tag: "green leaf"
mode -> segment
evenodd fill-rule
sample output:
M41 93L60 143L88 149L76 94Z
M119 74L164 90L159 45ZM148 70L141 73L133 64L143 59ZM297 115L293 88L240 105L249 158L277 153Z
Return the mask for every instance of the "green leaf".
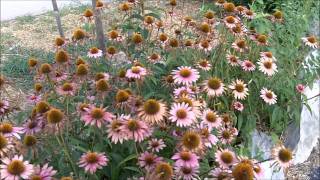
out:
M136 159L137 157L137 155L135 154L131 154L133 155L130 155L123 160L119 163L118 168L119 168L127 162L133 159Z

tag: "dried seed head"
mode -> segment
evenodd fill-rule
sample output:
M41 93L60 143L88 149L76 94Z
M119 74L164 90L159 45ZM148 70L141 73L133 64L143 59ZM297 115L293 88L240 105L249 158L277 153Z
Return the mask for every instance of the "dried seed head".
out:
M50 64L46 63L42 64L41 64L40 68L40 72L43 74L47 74L51 72L52 70L52 66Z

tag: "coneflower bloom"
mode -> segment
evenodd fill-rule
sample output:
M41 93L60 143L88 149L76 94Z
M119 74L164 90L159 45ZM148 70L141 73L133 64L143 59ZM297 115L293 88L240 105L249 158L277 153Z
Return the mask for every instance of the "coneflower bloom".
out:
M201 59L201 60L196 63L198 64L196 64L198 68L205 71L209 71L210 70L212 66L209 62L209 61L205 59Z
M87 55L89 56L87 57L94 58L98 58L102 56L103 54L102 50L99 49L95 47L92 47L89 51Z
M53 75L53 78L52 79L58 82L60 82L66 80L68 77L67 73L62 72L58 71L55 71Z
M239 58L236 56L231 54L227 54L226 56L228 63L232 66L239 66L240 64Z
M217 97L222 96L222 95L224 92L224 85L221 80L221 79L214 77L213 77L209 79L205 81L204 80L203 87L204 91L206 92L208 96L214 97L217 96Z
M244 71L249 71L250 72L255 70L256 66L249 60L243 60L245 61L241 62L241 66Z
M186 96L182 96L179 98L174 100L178 103L185 103L189 106L196 117L199 117L201 114L200 108L202 105L199 101L193 98Z
M171 108L170 113L169 120L176 123L178 125L176 126L182 127L191 126L189 125L193 124L196 119L196 117L192 109L188 104L183 102L184 103L174 103Z
M183 135L181 141L181 143L184 149L187 149L192 151L201 149L203 146L201 139L201 137L199 133L193 130L187 130Z
M34 104L38 103L41 99L41 95L32 94L28 96L27 95L27 99L28 103L33 104Z
M182 97L182 96L193 97L195 93L194 93L190 87L186 86L181 86L183 87L175 88L173 93L176 99L177 98Z
M259 70L268 76L271 76L275 74L278 70L277 71L277 66L273 61L272 59L265 59L261 58L258 63L259 66Z
M22 129L23 133L27 134L29 134L27 135L32 134L30 135L35 134L41 131L42 127L41 127L42 125L40 121L41 120L34 119L36 120L30 120L24 123Z
M235 153L227 149L222 149L224 150L217 150L217 152L215 154L215 158L216 158L215 160L218 164L219 162L220 167L224 168L228 168L232 165L237 162L236 158Z
M116 118L113 119L107 126L108 139L109 137L113 143L117 144L119 141L121 145L125 139L126 140L128 139L125 133L125 132L122 131L120 127L123 125L123 121L122 123L123 118L129 118L129 116L127 116L121 115L120 117Z
M23 161L23 156L20 156L16 155L11 159L7 158L9 157L5 157L2 159L2 163L0 166L0 175L1 179L8 180L17 180L21 178L24 179L28 179L33 172L33 165L31 164L27 161Z
M237 25L231 28L229 28L230 32L235 36L240 37L245 35L245 32L247 32L247 30L244 26L239 23L240 24L235 24Z
M83 154L80 159L78 163L79 167L80 167L84 168L85 172L88 172L92 174L96 172L98 170L96 169L101 169L105 166L106 166L109 160L107 158L104 153L90 152L86 152L88 153Z
M146 69L140 66L135 66L131 67L131 68L127 70L126 75L126 77L132 79L130 78L135 79L142 79L147 73Z
M11 139L7 138L1 134L0 135L0 158L7 157L7 154L9 151L10 153L13 148L14 150L14 146L13 143Z
M236 101L232 103L232 107L236 110L242 112L244 108L244 106L241 102L237 101Z
M233 48L237 51L242 53L246 51L248 49L246 43L246 41L241 39L240 40L236 40L236 41L232 43L232 48Z
M156 63L163 63L163 61L161 61L161 56L159 54L155 53L151 54L149 57L148 55L148 59L150 62L155 64Z
M156 139L154 138L148 141L148 145L147 149L152 151L153 152L158 152L164 148L166 147L166 146L163 140L161 139Z
M159 162L156 166L155 170L154 171L155 175L156 174L155 178L156 177L162 180L171 180L173 175L173 171L172 167L169 163L163 162Z
M199 161L198 163L199 157L197 155L189 151L181 151L174 154L174 156L170 159L172 159L176 162L173 164L177 167L185 166L188 167L199 167Z
M319 48L319 44L316 37L314 36L310 36L308 37L303 37L302 40L305 44L307 46L311 47L315 49Z
M209 130L210 132L213 128L217 128L221 126L222 124L222 120L220 116L215 112L209 109L205 110L204 109L202 116L201 126L203 127L207 127Z
M275 160L275 164L278 165L283 168L288 168L292 163L293 156L292 151L287 148L286 148L282 145L276 145L272 150L272 155Z
M220 7L224 7L223 6L226 1L224 0L216 0L215 2L215 6L216 5Z
M85 123L86 127L88 125L94 125L100 128L102 125L103 124L104 124L111 121L115 116L112 114L106 111L106 108L102 108L91 106L88 107L90 108L85 108L86 112L81 118Z
M234 98L242 100L246 98L247 95L249 95L248 91L247 84L243 83L245 82L241 80L236 79L238 80L232 82L230 86L229 84L229 88L231 89L234 96Z
M254 179L254 174L253 165L251 160L245 159L247 160L242 160L238 163L233 166L232 169L232 175L234 178L235 179Z
M260 96L267 104L271 105L276 103L277 101L277 95L275 95L275 93L273 91L269 90L266 88L262 88L260 92Z
M218 131L218 137L221 142L223 143L221 144L229 144L233 141L235 137L238 133L236 129L234 128L229 128L221 127Z
M130 119L124 119L123 124L120 128L126 135L128 138L133 140L136 142L141 142L146 138L150 136L152 132L152 130L146 123L142 121L129 118Z
M236 7L235 10L239 15L241 15L248 9L244 6L239 5L239 6Z
M227 168L222 168L218 167L216 168L211 171L210 172L209 174L218 179L226 179L230 178L231 170L230 170Z
M239 18L232 16L228 16L226 17L225 17L223 21L224 21L225 25L229 28L233 28L234 27L238 24L239 24L240 21Z
M265 35L263 34L259 34L255 37L257 38L255 39L258 45L264 46L268 45L268 41L267 38L269 38Z
M178 69L173 71L172 73L173 75L174 82L177 84L189 85L198 80L200 76L198 71L190 67L186 66L180 66L182 67L178 67Z
M203 40L199 42L199 49L205 51L203 52L208 53L212 50L213 46L212 43L208 40Z
M167 111L166 105L160 101L158 101L155 99L148 99L138 110L138 116L143 120L151 124L159 123L163 120L166 115Z
M305 90L305 85L301 84L297 84L299 85L296 85L296 89L299 93L303 93Z
M6 122L4 122L0 124L0 131L4 136L8 138L15 137L18 139L20 139L20 135L18 135L23 133L22 129L24 128L20 127L15 127L11 124Z
M261 59L270 59L274 62L278 61L277 60L273 55L272 52L268 51L264 52L260 52L260 55Z
M146 152L142 153L138 158L138 163L140 167L144 168L148 171L150 171L154 169L156 167L157 163L161 162L163 159L162 157L158 157L158 156L152 153Z
M9 107L9 101L5 100L0 100L0 115L5 114L7 111L8 113Z
M63 84L59 86L58 86L56 90L59 95L70 96L74 96L77 90L77 87L75 83L69 83L67 82Z
M264 176L264 170L261 165L260 163L256 163L256 160L255 162L254 160L255 164L253 165L254 175L257 180L263 180Z
M247 9L247 11L246 9L243 13L243 16L246 17L246 18L251 20L255 18L254 17L257 15L252 11Z
M202 128L200 132L202 141L204 145L205 146L209 148L213 147L218 141L218 139L215 135L211 134L209 130L207 129L209 128Z
M40 167L40 165L35 166L34 168L34 172L30 177L29 176L30 180L52 180L53 176L57 173L56 169L55 171L52 166L48 166L48 164L43 165L45 166Z
M198 169L199 167L180 166L174 168L175 176L178 179L189 180L200 179L198 175L199 171Z

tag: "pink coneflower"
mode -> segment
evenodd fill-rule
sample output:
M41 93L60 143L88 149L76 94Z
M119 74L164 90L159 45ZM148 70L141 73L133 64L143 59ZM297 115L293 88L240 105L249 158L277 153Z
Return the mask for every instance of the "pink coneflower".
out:
M7 153L12 151L14 148L15 147L13 143L12 139L7 138L1 134L0 135L0 157L7 157Z
M36 119L37 120L30 120L24 123L23 126L22 130L23 132L24 133L29 135L29 134L33 135L31 134L35 134L41 131L42 128L40 127L42 126L41 121Z
M248 91L247 84L245 84L242 80L238 80L237 78L237 80L232 82L230 86L229 84L229 88L231 89L234 96L234 98L243 100L244 99L245 99L247 95L249 95Z
M216 2L215 0L215 5L221 7L223 7L225 2L227 1L224 0L217 0Z
M153 152L158 152L164 148L166 147L166 146L163 140L161 139L156 139L154 138L148 141L148 145L147 149L152 151Z
M200 109L202 105L199 101L194 98L193 98L186 96L181 96L180 98L176 99L175 98L175 102L180 103L186 103L190 108L191 106L191 111L193 112L196 117L196 118L200 116L201 114L201 113Z
M264 170L261 165L261 164L258 163L257 165L255 160L254 162L255 164L253 166L254 173L254 177L258 180L263 180L264 178Z
M237 51L241 53L245 52L248 48L245 40L241 39L240 40L236 40L236 41L232 43L232 48L233 48Z
M220 116L215 112L209 109L206 110L205 109L202 115L202 116L201 120L202 118L201 126L203 127L207 127L210 131L214 128L220 127L222 122L222 120Z
M265 88L262 88L260 92L260 96L267 104L271 105L276 103L277 101L277 97L274 92Z
M4 163L0 165L0 175L1 179L8 180L17 180L21 178L24 179L28 179L29 177L33 172L33 165L31 164L27 161L23 161L23 156L20 156L16 155L11 159L7 158L9 157L5 157L2 159L2 163Z
M301 84L297 84L299 85L296 85L296 89L299 93L303 93L305 90L305 85Z
M30 180L52 180L53 176L58 172L52 168L54 167L48 166L48 164L43 165L45 166L40 167L40 165L35 166L34 168L34 172L30 177L29 176Z
M161 56L159 54L155 53L151 54L149 57L148 55L148 60L152 63L156 64L157 63L163 63L163 61L161 61Z
M139 120L135 120L130 118L128 119L124 119L123 124L120 128L126 135L128 138L133 140L136 142L140 142L151 135L152 131L148 125L144 122Z
M211 42L207 40L203 40L199 42L199 46L198 46L200 50L202 50L206 53L208 53L212 50L213 46Z
M277 60L273 55L272 52L268 51L264 52L260 52L260 55L261 59L270 59L274 62L278 61Z
M67 73L64 73L59 71L55 71L53 75L53 78L51 78L55 81L60 82L66 80L68 77Z
M197 64L196 64L198 68L205 71L209 71L210 70L212 66L209 62L209 61L205 59L201 59L198 63L197 61Z
M219 180L221 179L222 180L230 178L230 174L233 172L227 168L222 168L218 167L216 168L211 171L210 172L209 174L213 176L215 178Z
M229 28L229 31L235 36L240 37L244 36L247 31L246 27L245 27L239 23L240 24L238 24L235 26L231 28Z
M162 157L158 157L158 156L152 153L146 152L142 153L138 158L138 163L140 167L144 168L148 171L150 171L154 169L158 162L160 162L164 159Z
M188 104L183 102L184 103L174 103L171 108L170 113L169 121L170 119L172 122L176 122L177 126L182 127L190 126L195 120L196 118L194 112L193 112L191 107L188 106Z
M319 48L319 44L316 37L314 36L308 36L310 37L305 37L301 38L302 40L305 44L307 46L311 47L315 49Z
M175 175L177 179L190 180L200 179L198 175L199 172L198 167L181 166L179 166L174 168Z
M203 86L203 90L206 92L208 96L213 97L217 97L222 96L222 95L224 92L224 85L221 80L222 79L220 79L216 77L213 77L209 79L205 81L204 80Z
M220 167L224 168L228 168L232 165L237 162L236 158L235 153L227 149L222 149L224 150L217 150L217 152L215 154L216 162L219 163Z
M237 101L236 101L232 103L232 107L236 110L242 112L244 108L244 106L241 102Z
M252 11L247 9L247 11L246 9L243 13L243 16L246 17L246 18L251 20L255 18L254 17L257 15Z
M288 168L292 163L293 156L292 151L287 148L286 148L282 145L278 144L280 145L275 146L272 150L272 155L275 160L275 164L278 165L283 168Z
M34 104L38 103L41 99L41 95L32 94L28 96L27 97L27 102L31 104Z
M6 113L7 111L8 113L9 107L9 101L5 100L0 100L0 115L2 115Z
M57 87L59 88L56 89L56 90L59 95L70 96L74 96L77 90L76 84L74 83L69 83L67 82L62 85Z
M235 10L239 15L242 15L247 9L248 11L247 7L239 5L239 6L236 7Z
M233 141L235 137L238 133L236 129L234 128L229 128L221 127L218 131L218 137L222 144L229 144Z
M177 167L185 166L188 167L199 167L199 163L198 161L199 157L195 154L189 151L181 151L174 154L175 155L171 158L176 161L175 162L174 165Z
M259 65L259 70L268 76L271 76L275 74L278 70L277 71L277 66L273 61L272 59L262 59L262 57L258 63Z
M135 66L131 67L131 68L127 70L126 75L126 77L132 79L130 78L135 79L142 79L145 75L146 77L147 72L146 69L140 66Z
M158 124L162 122L167 114L167 108L165 104L161 101L159 101L155 99L148 99L148 100L144 102L142 106L138 109L138 116L143 120L148 123L153 124L157 123Z
M124 140L126 140L128 139L125 133L125 132L122 131L120 127L123 125L123 119L126 118L126 119L130 117L129 116L121 115L120 117L116 118L113 119L107 127L108 138L111 138L111 142L112 142L116 144L119 142L122 144Z
M209 128L202 128L200 132L201 136L201 140L204 145L209 148L213 147L218 142L218 138L215 135L211 134L209 130L207 129Z
M95 125L100 128L102 124L109 122L114 118L114 115L106 111L106 108L100 108L92 106L90 107L85 109L87 113L82 116L81 117L81 118L85 123L86 126L90 124L91 125Z
M15 137L18 139L20 139L20 135L18 134L23 134L22 127L15 127L11 124L6 122L4 122L0 124L0 131L4 136L8 138Z
M256 66L249 60L244 60L241 64L242 69L245 71L249 71L250 72L255 70Z
M234 27L238 24L239 24L240 21L238 17L230 16L226 16L228 17L225 17L223 21L224 21L225 25L229 28L233 28Z
M174 82L177 84L189 85L198 80L200 76L198 71L187 66L182 66L177 68L179 69L177 70L175 70L171 73L173 74Z
M103 54L102 50L99 49L95 47L94 47L90 49L87 55L89 56L87 57L94 58L98 58L102 56Z
M192 91L192 89L187 86L181 86L183 87L175 88L173 93L176 99L177 98L184 96L193 97L195 93Z
M231 54L227 54L226 57L228 61L228 63L232 66L239 66L240 64L239 58L236 56Z
M80 159L78 163L79 167L80 167L84 168L85 172L88 172L92 174L96 172L98 168L99 169L102 169L104 165L105 166L106 166L109 160L107 158L104 153L90 152L86 152L88 153L83 154Z

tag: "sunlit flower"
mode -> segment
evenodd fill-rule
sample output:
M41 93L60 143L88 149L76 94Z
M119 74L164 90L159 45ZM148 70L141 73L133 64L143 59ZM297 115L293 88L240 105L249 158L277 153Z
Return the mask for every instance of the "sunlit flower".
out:
M209 79L205 81L204 80L203 87L204 91L206 92L208 96L214 97L217 96L217 97L221 96L224 92L224 85L220 79L215 77L213 77Z
M14 127L11 123L5 122L4 122L0 124L0 131L4 136L8 138L15 137L18 139L20 139L20 135L18 135L23 133L22 129L24 128L20 127Z
M244 108L244 106L241 102L237 101L236 101L232 103L232 107L236 110L242 112Z
M274 95L276 94L272 91L265 88L263 88L263 90L262 88L260 92L260 96L267 104L271 105L276 103L277 101L277 95Z
M186 96L182 96L177 99L174 100L178 103L186 103L190 108L191 106L191 109L195 116L198 117L202 114L201 113L200 109L202 105L199 101L194 98L193 98Z
M296 85L296 89L299 93L303 93L305 90L305 85L301 84L297 84L299 85Z
M111 141L116 144L119 142L122 144L124 140L127 140L128 138L125 133L125 131L124 133L120 127L123 125L123 120L126 119L130 118L129 116L121 115L122 116L113 119L107 126L108 139L109 138L111 138Z
M156 139L154 138L148 141L148 145L147 149L152 151L153 152L158 152L164 148L166 147L166 146L163 140L161 139Z
M53 176L57 173L56 169L55 171L52 166L48 166L48 164L43 165L45 166L40 167L40 165L35 166L34 169L34 173L30 176L30 180L52 180Z
M89 105L89 108L85 108L86 112L81 118L85 123L85 125L94 125L100 128L102 125L103 124L104 124L111 121L114 117L114 115L106 111L106 108L101 108L92 106L90 107Z
M193 97L195 93L194 93L190 87L186 86L181 86L183 87L175 88L173 93L176 98L183 97L181 96Z
M189 151L181 151L174 154L175 155L171 158L176 161L175 162L174 165L177 167L185 166L188 167L198 167L199 165L199 161L198 163L199 157L197 155Z
M0 166L0 175L1 179L8 180L17 180L21 178L24 179L28 179L29 177L33 172L33 165L31 164L27 161L23 161L23 156L20 156L16 155L11 159L7 158L9 157L5 157L2 159L2 163Z
M183 127L189 126L194 122L196 118L194 112L193 113L191 107L187 106L189 105L187 104L183 102L184 103L174 103L171 108L170 113L169 120L176 123L178 125L176 126Z
M250 72L255 70L256 66L249 60L243 60L245 61L241 62L241 66L244 71L249 71Z
M129 118L130 119L124 119L123 124L120 128L126 135L129 138L127 139L132 139L136 142L140 142L151 135L152 131L152 130L146 123L142 121Z
M74 96L77 90L77 87L75 83L69 83L68 82L64 83L64 84L57 87L57 90L56 90L59 95L72 96Z
M199 173L198 167L181 166L177 166L174 168L175 176L176 177L178 178L176 179L190 180L199 179L198 173Z
M209 62L209 61L205 59L201 59L201 60L197 62L197 67L202 70L207 71L209 71L210 70L212 66Z
M138 110L138 116L143 120L146 122L151 123L149 124L159 123L163 120L166 115L166 105L160 101L158 101L154 99L148 99Z
M98 58L102 56L103 54L102 50L99 49L95 47L94 47L90 49L87 55L89 56L87 57L94 58Z
M236 56L231 54L227 54L226 57L228 61L228 63L232 66L239 66L240 64L239 58Z
M273 61L272 59L263 59L261 58L258 63L259 67L259 70L268 76L271 76L275 74L278 70L277 71L277 66Z
M135 66L131 67L131 68L127 70L126 75L127 78L140 79L142 79L147 73L146 69L140 66Z
M238 80L232 82L230 86L229 84L229 88L231 89L234 96L234 98L243 100L244 99L249 95L248 91L247 84L243 83L245 82L241 80L236 79Z
M189 85L198 80L200 76L198 71L190 67L186 66L182 66L177 69L179 70L173 70L172 75L173 73L174 82L177 84Z
M319 44L316 37L314 36L308 36L310 37L305 37L301 38L302 40L305 44L307 46L311 47L315 49L319 48Z
M221 121L222 121L220 116L215 112L209 109L206 110L205 109L202 115L202 116L201 120L202 118L201 126L204 127L209 127L207 128L211 131L213 128L217 128L221 126Z
M141 154L140 155L138 158L138 163L140 167L144 168L148 171L152 170L156 167L157 163L158 163L164 159L162 157L158 157L158 156L152 153L146 152L145 152Z
M232 165L237 162L236 158L235 153L227 149L222 149L224 150L217 150L217 152L215 154L216 162L218 162L220 166L220 167L224 168L228 168Z
M89 172L91 174L95 173L98 169L102 169L105 165L106 166L109 160L108 159L105 155L104 153L90 152L86 152L88 153L83 154L80 159L78 163L79 167L80 167L84 168L85 172Z
M276 145L272 150L272 155L275 160L275 164L278 165L283 168L288 168L292 163L293 156L292 151L282 145Z

